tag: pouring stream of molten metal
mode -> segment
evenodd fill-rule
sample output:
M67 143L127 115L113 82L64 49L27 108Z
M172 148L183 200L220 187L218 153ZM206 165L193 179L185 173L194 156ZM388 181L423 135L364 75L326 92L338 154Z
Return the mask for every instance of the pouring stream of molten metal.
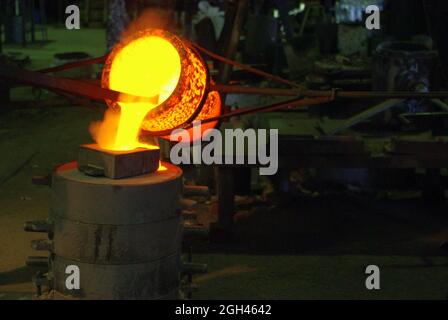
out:
M119 102L120 114L109 114L113 111L107 112L103 121L94 125L91 129L92 134L101 148L110 150L121 151L133 150L139 147L152 148L157 147L139 142L138 137L142 122L149 111L163 102L170 96L175 89L181 75L181 63L179 54L173 45L168 41L160 37L150 36L136 39L120 49L113 58L109 75L109 88L121 92L146 97L159 96L157 104L134 102L127 103Z

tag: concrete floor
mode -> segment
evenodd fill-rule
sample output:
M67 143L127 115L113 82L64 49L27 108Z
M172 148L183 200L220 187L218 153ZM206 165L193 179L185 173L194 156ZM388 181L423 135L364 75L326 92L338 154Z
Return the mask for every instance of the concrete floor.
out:
M194 261L208 263L210 273L194 277L200 289L193 297L200 299L392 299L446 299L448 295L448 254L440 249L440 243L448 239L448 219L446 203L434 204L419 199L403 201L376 201L339 195L322 197L315 199L295 199L274 208L263 207L240 219L236 225L234 241L224 244L200 243L194 246ZM27 256L37 254L30 247L30 240L39 238L38 234L25 233L22 229L23 221L47 218L50 190L46 187L31 185L31 175L49 172L55 165L75 159L78 144L90 142L88 124L102 115L86 109L61 104L60 107L0 109L0 235L0 299L30 299L34 288L30 280L34 271L23 265ZM7 47L5 51L21 51L33 57L32 69L51 65L53 53L67 51L85 51L96 57L104 53L104 30L85 30L73 31L49 29L49 37L55 41L42 46L31 46L25 49ZM369 291L365 289L365 267L373 263L381 268L381 291ZM31 96L31 90L19 88L13 92L14 100L28 100Z

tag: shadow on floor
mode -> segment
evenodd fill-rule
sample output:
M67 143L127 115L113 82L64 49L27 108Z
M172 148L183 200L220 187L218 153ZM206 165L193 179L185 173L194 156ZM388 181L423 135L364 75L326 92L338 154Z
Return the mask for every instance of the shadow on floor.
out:
M448 216L446 203L433 203L420 199L400 201L361 199L338 195L307 199L296 199L270 209L262 208L244 216L235 223L231 242L213 243L195 243L193 247L194 252L201 253L271 254L280 254L373 255L448 256L448 251L441 245L448 240Z

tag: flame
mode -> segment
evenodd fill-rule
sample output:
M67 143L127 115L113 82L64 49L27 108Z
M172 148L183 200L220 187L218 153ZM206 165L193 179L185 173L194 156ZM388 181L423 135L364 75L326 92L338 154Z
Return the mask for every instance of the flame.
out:
M103 84L112 90L144 97L158 96L157 104L136 102L118 103L119 112L110 109L106 112L102 122L92 124L90 131L95 140L102 149L121 151L133 150L139 147L154 148L154 146L139 141L139 134L142 122L149 111L164 102L175 90L181 74L181 62L179 54L174 46L168 40L155 36L147 35L135 39L120 47L112 53L112 62L108 71L108 76L106 80L103 73Z
M167 167L163 165L161 161L159 161L159 166L157 171L159 172L163 172L168 170L168 169Z

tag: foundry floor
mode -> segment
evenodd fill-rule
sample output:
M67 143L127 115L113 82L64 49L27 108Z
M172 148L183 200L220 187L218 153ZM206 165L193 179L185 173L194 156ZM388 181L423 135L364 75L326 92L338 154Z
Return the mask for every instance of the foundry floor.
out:
M241 216L236 226L234 241L224 244L201 243L194 246L194 261L208 263L208 274L194 277L200 289L193 297L200 299L398 299L446 299L448 295L448 254L439 247L441 243L448 240L448 219L446 203L436 204L418 199L403 201L373 201L345 196L330 195L314 199L297 199L284 202L274 209L263 208ZM56 107L0 109L0 266L0 299L30 299L34 288L30 280L34 271L26 267L24 263L27 256L37 254L30 247L30 240L39 238L38 234L27 233L22 230L23 221L47 218L50 193L49 187L31 185L31 176L49 172L55 165L75 159L78 144L89 142L88 126L91 121L100 117L97 112L62 104ZM86 51L95 56L102 54L104 46L104 30L82 30L67 34L66 30L49 29L49 38L57 40L42 47L34 46L24 49L16 47L7 50L24 52L33 56L33 69L49 65L55 52L68 51ZM368 291L364 288L366 265L378 265L381 269L381 291ZM31 91L17 88L14 92L14 100L31 100ZM216 218L203 213L199 220L208 221Z

